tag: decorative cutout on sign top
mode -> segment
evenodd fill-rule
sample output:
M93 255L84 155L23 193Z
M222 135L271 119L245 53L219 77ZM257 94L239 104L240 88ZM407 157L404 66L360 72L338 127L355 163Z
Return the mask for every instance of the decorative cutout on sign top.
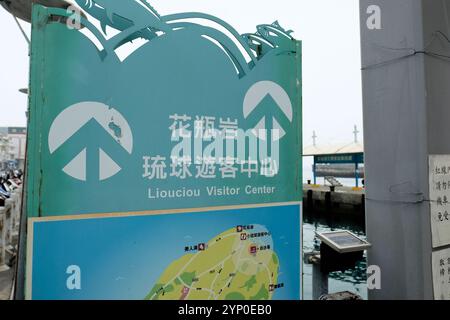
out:
M257 26L257 32L240 35L234 28L224 21L216 17L207 14L194 12L174 14L165 16L160 15L147 1L139 0L108 1L104 0L75 0L78 5L90 16L89 20L83 16L79 18L82 24L95 37L91 41L100 43L99 50L102 58L119 59L117 49L137 39L143 39L147 41L151 41L161 37L169 36L173 32L187 31L202 37L210 41L220 48L226 55L235 68L237 75L241 78L248 74L256 65L262 59L268 54L278 55L296 52L295 42L291 30L286 30L276 21L271 24L264 24ZM71 14L61 9L52 8L52 12L67 17ZM96 19L100 26L101 32L90 20ZM109 29L115 30L116 34L107 40L107 36L111 33ZM130 50L128 56L134 51Z

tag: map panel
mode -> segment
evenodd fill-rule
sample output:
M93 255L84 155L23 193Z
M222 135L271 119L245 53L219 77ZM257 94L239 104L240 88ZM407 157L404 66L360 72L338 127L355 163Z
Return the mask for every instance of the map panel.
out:
M36 299L145 299L153 300L240 299L262 300L281 299L300 299L300 259L301 237L300 204L285 205L171 214L78 218L63 220L47 219L34 219L30 224L32 243L29 253L32 270L40 276L35 278L29 273L29 297Z

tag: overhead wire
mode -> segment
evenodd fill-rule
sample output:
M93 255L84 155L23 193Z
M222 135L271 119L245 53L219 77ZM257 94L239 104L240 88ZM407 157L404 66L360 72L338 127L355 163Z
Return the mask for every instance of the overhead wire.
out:
M365 66L362 67L361 70L366 70L379 68L396 62L410 58L419 54L423 54L434 58L438 58L447 60L450 60L450 55L440 53L431 51L427 51L427 50L439 36L445 40L450 45L450 38L443 31L438 30L433 33L433 35L430 40L425 47L424 50L417 50L413 48L403 47L405 48L394 48L378 45L375 46L388 50L397 51L410 51L410 53L404 55L399 57Z

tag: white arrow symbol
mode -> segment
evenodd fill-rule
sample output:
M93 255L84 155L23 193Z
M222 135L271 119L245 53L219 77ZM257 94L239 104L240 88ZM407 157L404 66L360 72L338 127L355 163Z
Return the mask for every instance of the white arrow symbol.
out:
M291 123L293 120L293 109L291 101L288 94L286 92L281 86L274 82L270 81L261 81L254 84L248 91L244 99L243 108L244 118L248 118L253 111L258 107L266 96L270 95L277 105L288 119ZM273 126L272 130L275 131L273 138L275 141L280 139L285 135L285 131L281 127L281 126L274 117L272 120ZM265 124L266 120L264 116L254 129L257 132L265 132L266 126ZM260 139L265 140L266 138L266 134L256 134Z
M118 144L119 144L131 155L133 148L133 137L131 129L128 123L122 115L116 110L102 103L94 102L83 102L70 106L59 114L51 125L48 141L51 155L93 118ZM86 181L86 159L87 151L85 147L81 152L64 167L62 171L70 176L81 181ZM99 177L101 181L108 179L118 173L121 169L119 165L107 155L105 151L99 148ZM118 128L120 132L114 130L114 128ZM111 119L114 119L113 124Z

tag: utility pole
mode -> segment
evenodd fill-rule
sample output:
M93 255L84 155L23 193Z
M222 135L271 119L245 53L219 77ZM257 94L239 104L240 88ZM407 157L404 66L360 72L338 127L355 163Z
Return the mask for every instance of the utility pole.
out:
M435 154L450 154L450 125L450 93L448 89L450 80L450 60L444 56L450 56L449 29L448 21L450 1L408 0L397 1L387 0L360 0L360 11L362 54L362 68L364 111L364 128L366 183L366 219L368 240L373 246L368 253L368 264L379 266L381 270L381 289L369 290L369 299L425 299L442 298L434 293L436 270L433 266L434 255L443 249L433 247L431 229L429 156Z
M358 135L360 132L358 130L356 125L355 124L353 133L354 135L354 142L355 144L358 143Z

